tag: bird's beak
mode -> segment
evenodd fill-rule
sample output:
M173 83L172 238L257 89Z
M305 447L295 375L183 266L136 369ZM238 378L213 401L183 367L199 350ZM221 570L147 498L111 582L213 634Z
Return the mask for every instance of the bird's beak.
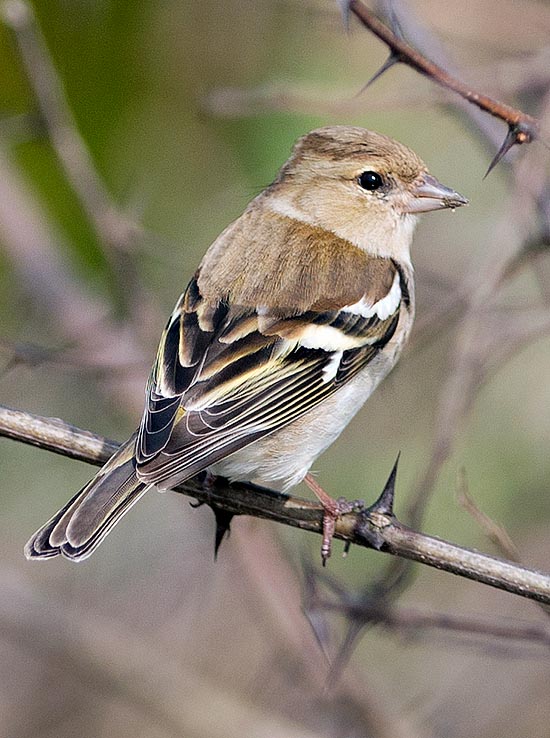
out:
M446 208L452 209L468 204L468 200L457 192L440 183L436 178L428 174L424 174L414 187L403 207L403 212L406 213L416 214Z

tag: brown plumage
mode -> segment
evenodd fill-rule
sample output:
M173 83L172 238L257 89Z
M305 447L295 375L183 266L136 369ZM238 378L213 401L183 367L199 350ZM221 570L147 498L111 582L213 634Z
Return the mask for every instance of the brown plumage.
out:
M47 558L61 554L76 561L89 556L113 526L151 485L166 489L203 470L286 489L304 478L314 460L337 436L397 360L410 332L414 313L414 285L409 253L416 213L464 204L464 198L435 181L419 158L406 147L382 135L352 127L330 127L311 132L298 141L291 156L274 181L212 245L173 312L163 334L147 389L146 403L140 428L89 484L31 538L24 551L29 558Z
M309 310L331 310L355 303L365 295L374 303L388 292L393 281L394 267L387 259L373 258L352 243L335 235L325 229L302 222L277 213L272 213L266 218L267 199L247 211L221 235L214 247L208 251L202 262L197 284L204 299L216 301L223 295L236 305L247 307L263 305L286 314ZM277 249L272 248L275 241L279 244ZM253 267L259 264L263 265L261 270ZM270 274L267 285L265 274ZM254 234L253 240L246 234Z

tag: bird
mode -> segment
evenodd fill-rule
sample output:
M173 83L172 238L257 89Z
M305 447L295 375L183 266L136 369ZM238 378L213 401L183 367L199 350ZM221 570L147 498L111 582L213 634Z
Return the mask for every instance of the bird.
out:
M149 489L167 490L200 473L235 481L245 481L285 492L304 480L320 500L324 513L323 564L328 558L336 519L349 508L327 494L309 472L314 460L333 443L382 380L395 365L410 335L415 309L414 274L409 251L419 214L466 205L468 199L438 181L413 150L385 135L354 126L326 126L301 136L272 183L251 201L241 215L214 240L175 307L162 334L146 390L145 406L139 427L90 481L34 535L24 547L27 559L45 559L61 555L75 562L88 558L120 519Z

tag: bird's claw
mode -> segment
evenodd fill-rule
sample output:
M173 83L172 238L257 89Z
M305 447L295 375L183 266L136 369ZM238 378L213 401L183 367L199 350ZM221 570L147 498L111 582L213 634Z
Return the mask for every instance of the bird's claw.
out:
M332 548L332 540L334 536L336 524L337 520L343 515L354 512L358 512L364 508L364 500L358 500L349 501L343 497L339 497L337 500L331 499L331 503L323 506L324 511L323 520L323 534L321 550L322 565L326 566L327 561L331 554ZM349 549L349 545L347 543L344 549L344 555L346 555Z

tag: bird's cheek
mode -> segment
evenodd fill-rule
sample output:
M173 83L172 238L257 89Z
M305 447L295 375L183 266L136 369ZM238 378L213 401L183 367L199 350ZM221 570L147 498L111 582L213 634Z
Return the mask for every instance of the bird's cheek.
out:
M414 211L414 207L411 206L415 199L409 192L403 191L395 195L393 199L393 206L396 212L400 217L404 218L413 217L411 215Z

